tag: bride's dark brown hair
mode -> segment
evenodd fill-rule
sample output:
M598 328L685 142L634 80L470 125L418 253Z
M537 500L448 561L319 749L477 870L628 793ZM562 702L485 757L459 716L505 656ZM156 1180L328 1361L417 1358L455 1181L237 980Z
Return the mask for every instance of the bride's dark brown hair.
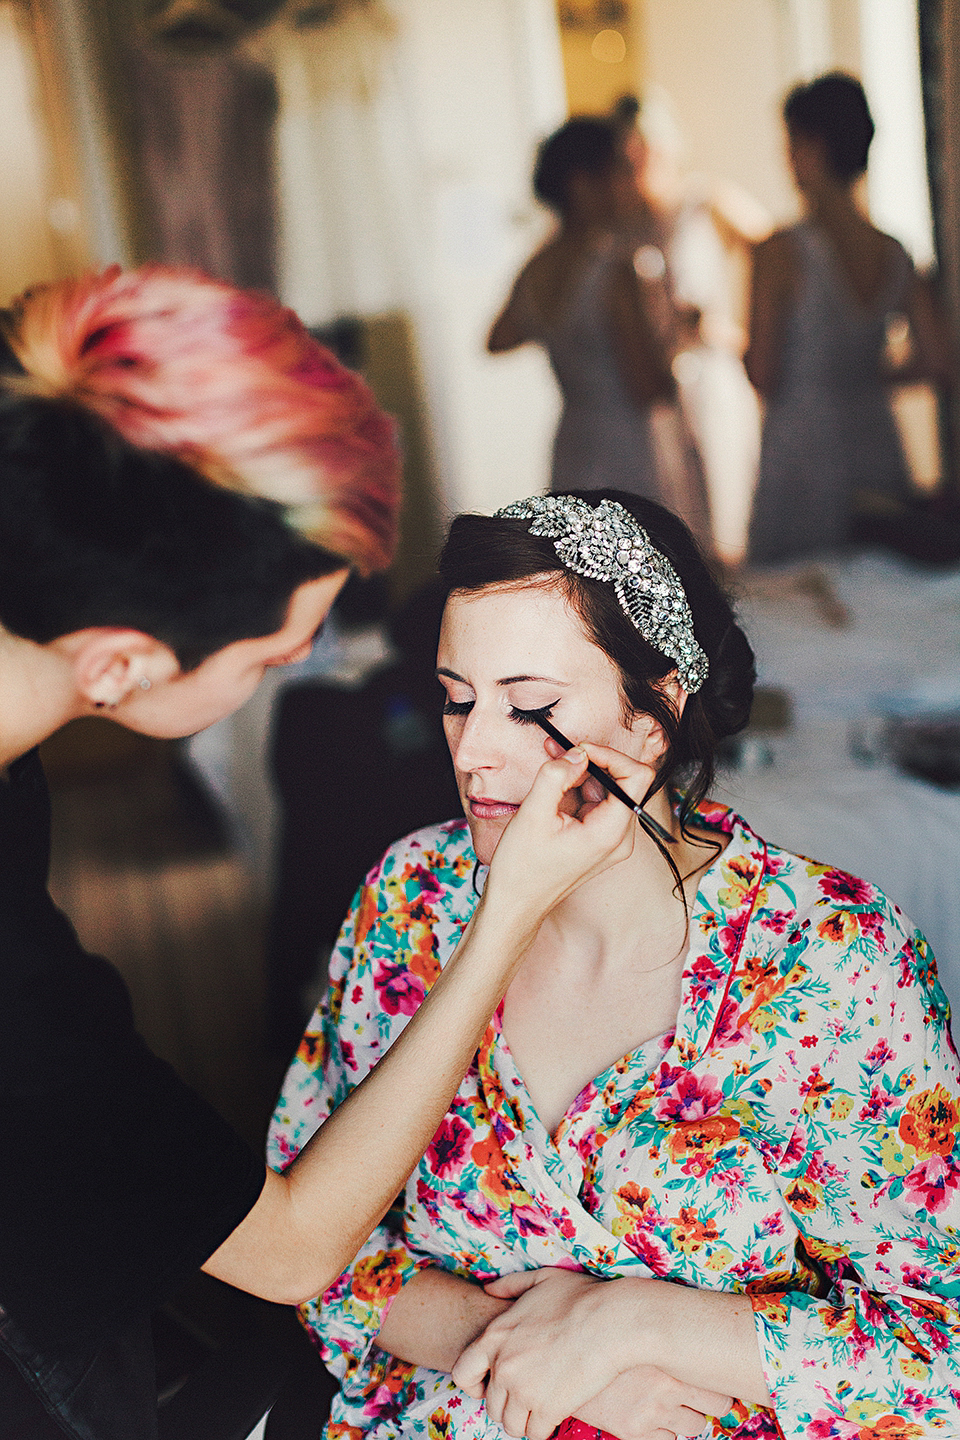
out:
M551 539L530 534L529 520L465 514L454 519L439 561L439 571L448 593L474 593L488 587L520 588L532 584L557 587L579 616L590 639L611 659L618 669L625 722L640 714L650 715L661 727L667 744L658 773L646 798L667 786L680 792L680 824L683 829L713 783L718 743L744 728L749 719L755 680L754 655L735 617L729 598L715 579L684 522L657 503L613 489L567 492L595 506L604 498L618 502L631 513L676 570L691 609L695 636L708 658L709 673L701 689L689 697L679 717L662 683L675 669L675 663L645 641L619 604L612 583L582 577L563 566Z

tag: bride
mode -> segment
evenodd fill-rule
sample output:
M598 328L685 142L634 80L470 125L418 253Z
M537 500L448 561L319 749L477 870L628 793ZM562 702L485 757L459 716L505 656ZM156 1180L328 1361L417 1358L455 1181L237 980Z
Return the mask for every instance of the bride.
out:
M628 1440L684 1436L918 1437L960 1432L960 1325L956 1305L960 1091L942 994L925 940L873 885L766 844L735 814L708 799L716 743L747 723L753 688L753 653L683 524L656 504L615 492L589 492L520 501L493 516L455 519L440 565L449 592L437 654L447 736L466 816L397 842L360 888L334 954L331 987L291 1066L271 1129L271 1163L282 1169L397 1037L436 979L476 905L489 862L545 758L561 753L542 724L577 742L616 780L638 763L648 768L644 829L630 855L582 886L546 917L448 1112L396 1209L338 1281L301 1312L341 1385L327 1435L475 1440L603 1430ZM589 776L576 800L586 809L605 793Z

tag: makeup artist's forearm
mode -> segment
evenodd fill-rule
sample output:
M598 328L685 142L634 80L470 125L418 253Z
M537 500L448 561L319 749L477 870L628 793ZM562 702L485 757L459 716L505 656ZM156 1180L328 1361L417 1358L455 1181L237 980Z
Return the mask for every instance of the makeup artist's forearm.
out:
M762 1368L753 1312L748 1296L697 1289L667 1282L638 1282L656 1287L655 1295L639 1297L643 1337L637 1362L655 1365L682 1381L734 1395L746 1403L769 1405L770 1398Z
M588 756L578 748L561 760L545 762L496 850L483 896L460 943L424 1002L377 1067L318 1131L283 1176L269 1175L257 1204L203 1268L227 1282L277 1301L296 1303L319 1295L338 1276L386 1211L435 1132L468 1067L490 1019L531 944L545 915L577 885L631 851L634 828L624 807L595 806L582 823L559 811L565 795L581 783ZM621 756L618 779L624 765L643 770Z
M329 1255L322 1286L308 1289L302 1299L316 1294L341 1272L391 1205L440 1124L479 1045L491 1017L539 927L522 927L513 935L499 910L492 918L486 905L480 904L455 954L447 963L427 997L374 1070L326 1122L288 1172L298 1230L304 1235L315 1235L319 1224L326 1230Z
M388 1209L438 1127L470 1063L492 1015L538 929L539 917L503 902L494 914L481 902L457 950L436 981L430 995L379 1064L317 1132L282 1177L270 1172L258 1203L203 1268L226 1282L282 1303L299 1303L323 1292L349 1262Z
M449 1373L462 1351L483 1332L489 1322L509 1306L510 1302L489 1297L480 1285L436 1267L420 1271L407 1283L393 1301L377 1340L380 1348L406 1362Z

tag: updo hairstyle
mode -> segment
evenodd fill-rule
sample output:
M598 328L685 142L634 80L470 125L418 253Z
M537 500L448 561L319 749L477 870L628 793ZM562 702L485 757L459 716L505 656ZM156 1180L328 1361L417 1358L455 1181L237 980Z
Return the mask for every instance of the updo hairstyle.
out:
M533 175L533 190L536 197L562 217L566 214L569 204L569 188L571 177L576 173L602 175L613 169L620 155L623 127L611 119L593 116L578 116L570 119L542 142L538 150Z
M637 714L650 715L662 728L667 744L657 776L645 798L670 785L681 791L681 828L712 787L718 743L743 729L749 721L755 680L754 654L734 615L730 601L712 575L687 527L677 516L655 502L613 489L567 492L595 507L604 499L618 502L634 517L673 566L683 586L693 618L695 636L710 662L708 676L698 693L688 696L680 719L659 684L676 669L674 662L648 644L621 608L612 583L586 578L564 567L550 538L531 535L528 520L466 514L455 517L439 561L439 572L448 594L473 593L491 587L556 586L579 616L590 639L613 661L619 672L624 721L629 725Z
M808 83L796 86L788 95L783 107L784 119L789 133L818 141L822 144L828 167L837 180L846 183L857 179L867 168L869 147L876 131L863 87L853 76L837 71L822 76Z

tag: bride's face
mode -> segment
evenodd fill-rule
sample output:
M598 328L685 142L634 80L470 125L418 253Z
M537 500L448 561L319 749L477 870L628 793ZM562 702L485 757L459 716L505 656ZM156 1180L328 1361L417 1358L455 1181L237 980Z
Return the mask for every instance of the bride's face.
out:
M571 741L587 739L639 758L651 721L639 716L630 729L624 722L619 673L612 660L589 638L580 619L558 590L531 584L518 589L492 588L474 593L453 595L446 604L440 634L437 674L445 690L444 727L477 857L488 865L501 834L530 789L540 765L560 752L533 720L533 714L544 714ZM573 810L581 799L600 800L603 791L589 779L583 793L575 792L569 803Z

